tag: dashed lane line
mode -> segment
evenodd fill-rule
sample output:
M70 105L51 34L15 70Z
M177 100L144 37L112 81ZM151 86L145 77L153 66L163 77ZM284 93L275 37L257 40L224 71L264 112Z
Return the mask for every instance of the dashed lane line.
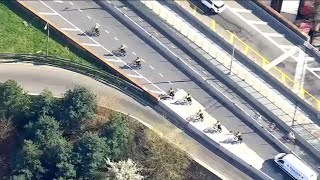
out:
M73 2L68 2L72 5L74 5Z
M158 74L162 77L164 76L160 73Z
M53 12L57 13L58 15L58 16L71 25L75 28L76 28L80 29L72 23L63 16L55 11L55 10L41 0L38 1L40 2L48 8ZM113 53L100 44L95 40L89 36L87 34L86 37L87 37L94 42L99 45L101 45L99 46L110 54L111 54ZM165 92L156 85L146 78L145 79L146 81L151 84L157 89L160 91L164 92L163 93ZM132 71L142 76L140 73L133 69L129 67ZM115 58L120 59L118 60L122 61L123 64L128 66L128 64L123 61L118 57ZM81 30L80 31L81 33L85 33Z
M239 8L229 8L230 10L238 13L252 13L252 11L250 10Z
M78 10L78 11L83 12L79 7Z
M168 81L169 84L174 84L170 81Z
M86 17L91 20L92 18L89 16Z
M262 33L265 35L269 37L279 37L283 38L285 36L283 34L275 33Z
M155 68L150 65L149 66L150 68L154 70Z
M136 55L135 51L134 53L133 51L132 54Z
M65 3L61 0L53 0L54 2L59 3Z
M163 92L162 91L150 90L148 91L158 94L163 94Z
M118 38L114 37L114 39L118 41Z
M258 21L248 20L247 22L251 24L258 25L268 25L268 23L264 21Z
M105 32L109 34L109 31L105 30Z

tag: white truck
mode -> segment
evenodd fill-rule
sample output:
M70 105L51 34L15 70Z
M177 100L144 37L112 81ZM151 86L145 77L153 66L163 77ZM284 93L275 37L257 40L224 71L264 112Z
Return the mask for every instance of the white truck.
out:
M307 165L294 155L293 154L281 153L277 155L276 155L274 159L274 160L278 166L294 179L297 180L318 180L318 175L312 168Z
M221 0L201 0L201 3L211 10L212 11L216 13L220 13L224 11L226 7L224 6L226 6L224 2Z

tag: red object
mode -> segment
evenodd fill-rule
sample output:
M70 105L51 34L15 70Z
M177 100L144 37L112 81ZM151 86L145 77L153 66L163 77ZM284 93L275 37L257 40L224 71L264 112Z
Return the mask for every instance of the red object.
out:
M311 16L313 15L314 3L315 3L314 0L305 0L301 13L302 14L306 16Z
M307 35L312 27L312 23L304 22L302 24L301 22L299 29L300 27L300 30L306 33Z

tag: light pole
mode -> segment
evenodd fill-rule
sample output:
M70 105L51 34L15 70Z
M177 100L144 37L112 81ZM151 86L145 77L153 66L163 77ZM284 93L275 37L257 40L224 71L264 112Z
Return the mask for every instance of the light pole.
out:
M292 123L291 127L295 126L294 125L296 113L298 108L298 102L299 104L298 100L295 105L295 107L293 116Z
M235 47L235 38L236 34L233 32L232 36L233 36L232 51L231 60L229 70L230 71L226 74L229 75L232 73L232 64L234 59Z
M47 22L44 28L46 30L47 30L46 46L46 57L48 57L49 45L49 34L50 36L49 32L50 34L49 27L49 23Z

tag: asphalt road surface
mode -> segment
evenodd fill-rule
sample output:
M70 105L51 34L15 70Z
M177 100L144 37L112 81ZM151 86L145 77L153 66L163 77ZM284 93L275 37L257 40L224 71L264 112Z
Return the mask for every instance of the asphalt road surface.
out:
M232 131L241 131L244 137L245 141L249 148L253 149L259 156L266 160L261 170L270 176L276 179L285 179L287 176L280 172L271 160L279 151L268 143L249 127L225 108L218 102L210 96L189 78L178 69L165 59L161 55L110 15L109 13L102 9L96 4L90 1L74 1L70 2L50 1L26 1L26 3L43 14L47 14L47 18L57 23L61 24L64 29L73 36L78 38L78 41L85 42L90 49L105 55L106 61L112 62L114 66L122 69L129 77L133 77L148 89L156 93L170 88L170 87L183 89L187 91L199 102L205 107L207 112L216 119L220 120L222 124ZM153 31L157 38L173 51L184 57L187 61L191 61L186 55L158 32L151 27L127 7L123 6L119 1L111 1L116 4L116 8L124 12L131 18L149 31ZM99 23L101 36L92 38L97 43L92 45L92 41L82 34L78 32L77 27L83 31L91 29L96 23ZM117 49L122 44L127 45L127 56L120 59L108 55L108 51ZM143 68L139 70L135 70L129 69L124 66L122 61L129 63L131 62L138 56L145 60L142 63ZM196 63L192 66L199 68Z

